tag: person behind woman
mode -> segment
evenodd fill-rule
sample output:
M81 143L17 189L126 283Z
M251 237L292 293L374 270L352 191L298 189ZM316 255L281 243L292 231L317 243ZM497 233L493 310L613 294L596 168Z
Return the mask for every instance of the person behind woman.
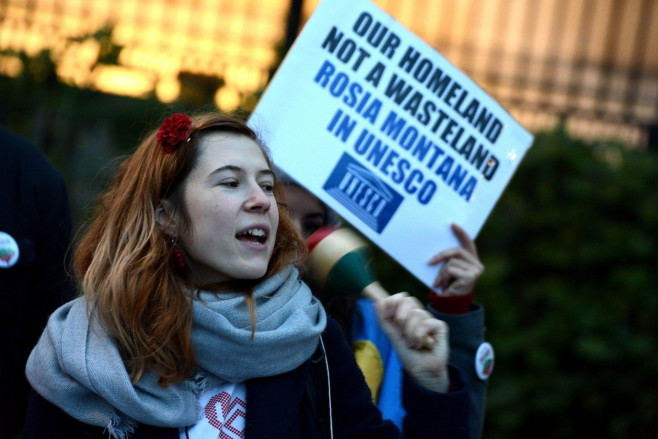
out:
M192 118L176 113L145 139L121 167L109 190L101 197L98 214L77 247L73 262L84 295L55 310L25 369L32 388L23 438L50 437L180 438L246 437L250 439L336 437L383 438L403 436L391 422L382 420L342 332L299 277L295 264L302 262L306 249L285 208L281 208L282 196L266 152L255 133L243 123L217 113ZM400 292L384 302L378 309L382 327L387 331L405 369L403 401L408 414L403 425L405 438L467 438L468 394L461 372L448 364L447 326L424 310L418 301ZM309 379L320 364L323 382ZM316 414L325 396L329 413Z
M35 144L0 125L0 240L0 390L0 412L2 419L0 426L0 439L13 439L19 434L23 424L29 390L29 386L24 373L25 362L43 330L50 314L61 305L75 297L75 287L66 272L72 225L68 191L63 178L53 165Z
M443 294L428 293L428 310L436 317L447 323L450 329L450 361L466 373L470 398L470 423L471 439L481 438L486 398L486 380L476 369L476 356L479 348L484 342L484 310L482 306L473 303L475 285L484 270L474 242L462 228L453 223L452 232L459 241L460 246L444 250L433 257L429 262L434 265L444 263L436 276L435 287L441 288ZM309 283L329 314L340 324L355 353L358 363L365 375L373 396L384 417L401 427L405 412L400 399L402 368L396 353L378 324L372 301L367 298L347 295L325 288L314 287L312 273L305 272ZM282 171L278 170L294 223L302 235L307 239L323 227L339 227L341 221L329 207Z

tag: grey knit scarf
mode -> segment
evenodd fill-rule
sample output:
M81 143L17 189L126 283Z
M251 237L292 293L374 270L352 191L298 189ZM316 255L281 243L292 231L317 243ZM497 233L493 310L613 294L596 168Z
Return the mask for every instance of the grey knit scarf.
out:
M194 424L201 416L197 406L197 396L205 380L192 380L164 387L158 386L158 376L150 370L133 386L123 363L115 342L99 324L97 318L88 319L85 298L79 298L61 307L53 313L41 338L28 360L26 371L29 382L38 393L76 419L87 424L105 427L113 437L127 438L137 423L166 427L180 427ZM201 293L200 300L194 299L192 341L202 378L218 378L233 382L240 382L253 378L276 375L296 368L311 356L326 325L326 315L322 307L299 277L296 268L289 267L255 287L254 298L256 302L257 322L255 336L251 337L250 317L243 293Z

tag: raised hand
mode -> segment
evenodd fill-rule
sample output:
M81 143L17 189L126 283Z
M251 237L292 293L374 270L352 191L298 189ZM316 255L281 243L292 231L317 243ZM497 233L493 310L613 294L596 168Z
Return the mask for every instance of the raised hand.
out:
M454 296L465 295L473 291L475 284L484 271L484 266L479 259L476 247L474 242L462 228L455 224L451 224L451 228L461 246L444 250L430 259L429 264L435 265L446 262L441 268L433 284L434 288L441 288L445 296Z
M449 388L448 362L449 356L448 327L446 323L433 317L425 308L418 299L402 292L376 302L380 325L391 341L405 370L418 384L428 389L439 392L447 392Z

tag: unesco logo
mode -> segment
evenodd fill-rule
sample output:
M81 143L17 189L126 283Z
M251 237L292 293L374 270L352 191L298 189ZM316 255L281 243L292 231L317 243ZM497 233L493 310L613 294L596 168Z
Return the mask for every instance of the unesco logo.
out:
M323 187L329 194L371 228L379 233L384 229L402 202L403 198L389 186L344 152L342 156L336 165Z

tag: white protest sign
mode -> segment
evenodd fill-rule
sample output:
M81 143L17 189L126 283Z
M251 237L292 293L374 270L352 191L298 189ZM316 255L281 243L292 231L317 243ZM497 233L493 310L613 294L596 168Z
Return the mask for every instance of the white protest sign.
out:
M450 223L458 223L475 238L534 138L475 83L424 42L368 0L323 0L305 26L273 78L250 118L249 124L260 133L271 152L275 164L312 192L429 287L437 274L437 269L426 264L432 255L459 244L450 230Z

